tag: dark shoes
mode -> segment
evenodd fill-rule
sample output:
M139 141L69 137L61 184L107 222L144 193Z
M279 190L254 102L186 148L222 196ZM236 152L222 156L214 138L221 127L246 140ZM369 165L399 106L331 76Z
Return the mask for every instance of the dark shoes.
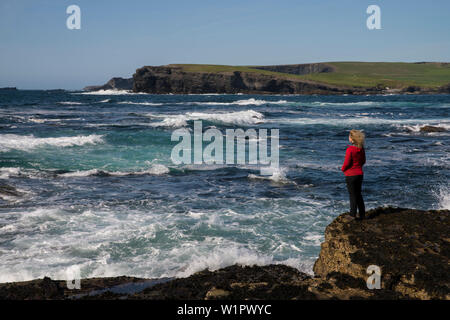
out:
M365 219L365 215L361 215L363 216L359 215L358 216L356 215L352 215L350 212L349 215L348 215L351 221L352 220L359 220L357 221L363 220Z

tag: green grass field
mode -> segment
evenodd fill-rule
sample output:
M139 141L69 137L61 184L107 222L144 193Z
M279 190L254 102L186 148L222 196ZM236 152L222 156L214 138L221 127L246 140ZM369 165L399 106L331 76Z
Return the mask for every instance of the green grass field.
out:
M180 66L187 72L201 72L220 73L237 71L257 73L271 75L293 79L302 79L320 83L340 86L363 87L373 87L378 86L394 88L403 88L409 86L418 86L426 88L435 88L450 83L450 63L416 63L362 62L327 62L326 64L333 66L336 71L328 73L318 73L303 75L296 75L257 69L251 66L204 65L200 64L177 64L171 66Z

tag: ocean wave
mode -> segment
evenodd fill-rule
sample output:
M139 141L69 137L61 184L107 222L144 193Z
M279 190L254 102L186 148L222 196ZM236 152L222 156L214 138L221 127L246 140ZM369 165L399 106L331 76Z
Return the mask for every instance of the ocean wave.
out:
M270 168L264 168L265 172L271 174L269 175L263 175L249 174L248 177L249 179L262 180L269 180L278 183L296 183L286 178L286 173L287 169L285 168L272 168L268 167Z
M0 152L4 152L9 151L13 149L19 150L26 151L39 147L44 146L67 147L76 146L81 146L87 144L94 144L103 142L103 136L94 134L86 136L61 137L51 138L40 138L30 135L25 136L13 134L4 134L0 136Z
M149 168L145 170L139 171L124 172L120 171L105 171L97 169L84 170L64 173L58 174L59 177L77 177L100 176L117 176L140 175L162 175L166 174L170 172L169 168L163 165L159 164L154 164Z
M57 102L57 104L64 105L82 105L85 103L80 102L64 101L60 102Z
M248 111L243 111L223 113L211 113L191 112L181 115L170 115L148 114L149 118L165 118L159 122L153 123L150 125L157 127L182 127L187 125L187 121L192 120L202 120L220 123L224 124L241 125L246 125L259 124L264 122L264 117L262 113L257 112L253 110L246 110Z
M260 265L258 266L267 265L273 263L273 258L267 255L263 255L243 247L241 247L235 244L229 244L220 248L216 248L209 252L199 252L195 255L192 255L185 268L181 268L175 275L177 277L186 277L207 268L212 271L234 264L247 265ZM195 251L191 247L189 251Z
M442 128L446 130L450 130L450 123L445 123L439 122L441 123L431 122L426 122L430 120L425 120L425 122L420 124L410 125L403 125L397 126L399 129L406 130L410 132L414 132L415 133L420 132L421 128L425 126L430 126Z
M375 101L359 101L357 102L314 102L310 103L313 105L324 106L369 106L378 105L383 102Z
M58 119L41 119L37 118L31 117L27 119L27 122L36 123L47 123L45 122L57 123L67 121L81 120L81 118L76 118Z
M118 102L118 104L127 104L138 105L155 106L159 106L163 105L163 103L159 103L145 102L138 102L128 101L124 101L122 102Z
M183 104L206 105L239 105L243 106L250 105L254 105L258 106L266 104L285 104L289 102L285 100L274 101L266 100L260 100L252 98L248 98L250 99L239 100L231 102L192 102L180 103Z
M374 117L362 116L357 116L353 117L331 118L309 118L305 117L297 118L287 118L269 119L265 122L286 124L303 125L322 125L345 126L358 124L359 125L370 125L374 124L378 125L384 125L382 124L391 125L397 127L401 127L406 125L417 126L421 126L417 128L419 128L430 123L438 123L442 120L438 119L390 119ZM435 126L448 126L448 124L442 124L442 123Z
M439 189L435 194L438 201L438 209L445 209L450 210L450 185L441 185L439 188Z
M126 90L98 90L98 91L78 92L73 94L92 95L130 95L143 94L147 94L145 93L138 93Z
M0 168L0 179L8 179L12 176L15 176L20 175L21 171L21 169L16 167L2 167L4 168Z

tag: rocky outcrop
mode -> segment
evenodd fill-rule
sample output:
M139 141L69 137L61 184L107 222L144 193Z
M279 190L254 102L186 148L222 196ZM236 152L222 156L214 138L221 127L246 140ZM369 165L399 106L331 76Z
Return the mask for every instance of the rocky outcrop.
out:
M185 72L182 67L174 66L161 66L159 67L149 66L138 68L133 76L134 82L133 91L157 94L186 94L225 93L234 94L238 93L261 94L275 93L280 94L342 94L346 93L361 94L371 92L374 90L379 92L378 88L369 89L359 88L349 88L327 85L299 79L265 74L254 72L243 72L239 71L229 72Z
M438 91L439 93L450 94L450 83L447 84L443 86L439 87Z
M115 77L110 80L105 84L104 85L92 86L88 86L83 89L85 91L89 91L108 90L132 90L133 88L133 79L131 78L127 78L127 79L119 77Z
M2 195L8 197L19 197L23 195L23 194L14 187L6 184L0 184L0 198L2 198Z
M445 132L446 130L446 129L441 127L431 126L427 125L420 128L420 132L428 132L426 133L435 132Z
M381 267L381 288L392 292L404 297L422 299L450 299L450 233L450 210L426 211L396 208L379 208L368 212L368 219L361 222L349 219L349 216L342 215L337 218L326 228L325 237L319 257L314 266L314 273L323 279L341 277L346 277L355 281L361 289L365 285L364 280L368 278L367 269L371 264Z
M0 284L0 299L142 299L157 300L164 299L177 300L280 299L284 300L347 299L450 299L450 210L434 210L426 211L387 207L367 211L367 220L360 221L354 220L346 213L339 216L326 228L325 237L319 257L314 266L314 277L286 265L248 266L234 265L214 271L205 270L194 274L186 278L153 280L124 277L87 279L81 280L81 290L68 290L65 281L55 281L48 278L18 283ZM381 268L381 289L368 289L366 282L368 277L367 269L371 264ZM118 290L118 286L128 286L126 290Z

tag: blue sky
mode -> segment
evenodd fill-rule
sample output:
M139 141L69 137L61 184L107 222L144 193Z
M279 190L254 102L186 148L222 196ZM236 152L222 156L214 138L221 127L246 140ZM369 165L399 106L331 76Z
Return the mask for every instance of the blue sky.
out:
M413 0L366 1L362 0L296 0L258 1L232 0L221 1L211 0L120 1L86 0L0 0L0 87L13 86L23 89L45 89L54 88L79 89L87 85L102 84L114 76L131 77L136 68L146 65L162 65L172 63L196 63L246 65L259 65L338 61L450 61L450 0L421 1ZM366 26L366 9L371 3L381 7L381 30L368 30ZM68 30L66 26L66 8L74 3L81 8L81 30Z

